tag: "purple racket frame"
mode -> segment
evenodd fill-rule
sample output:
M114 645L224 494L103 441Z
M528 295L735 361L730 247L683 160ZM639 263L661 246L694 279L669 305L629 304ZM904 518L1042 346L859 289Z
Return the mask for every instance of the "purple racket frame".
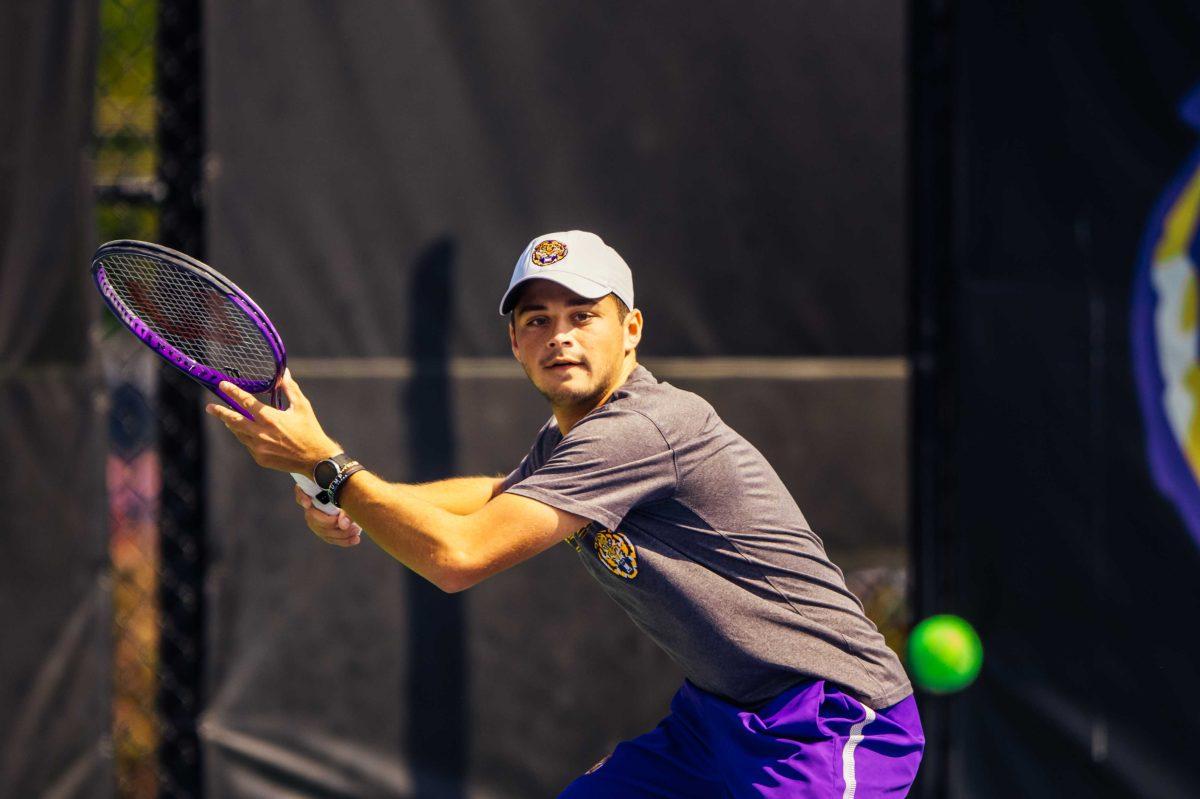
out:
M93 256L91 273L104 300L117 318L138 338L169 364L203 385L227 404L249 419L254 419L250 413L218 387L220 381L227 381L252 394L270 393L272 406L280 407L279 385L286 367L286 352L280 335L267 316L245 292L218 271L196 259L165 246L136 240L115 240L102 245ZM199 363L172 345L155 332L122 301L108 280L102 261L108 255L126 254L157 259L194 274L221 291L253 321L271 348L276 360L276 372L271 382L250 380L229 375Z

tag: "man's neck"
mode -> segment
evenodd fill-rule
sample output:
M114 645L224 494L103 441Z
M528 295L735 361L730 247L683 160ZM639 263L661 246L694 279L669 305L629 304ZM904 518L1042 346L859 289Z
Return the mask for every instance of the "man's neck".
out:
M553 412L560 432L564 437L576 423L593 410L604 405L615 391L625 383L631 373L638 365L635 352L631 352L627 356L616 380L596 402L587 405L560 407L553 407Z

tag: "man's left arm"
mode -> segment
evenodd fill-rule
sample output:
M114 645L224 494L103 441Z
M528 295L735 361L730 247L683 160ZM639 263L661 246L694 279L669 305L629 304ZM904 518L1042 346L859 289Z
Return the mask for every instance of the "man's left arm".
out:
M348 515L365 528L376 543L400 562L446 591L459 591L538 553L589 523L588 519L558 509L531 498L501 493L467 516L449 512L365 471L350 477L338 499ZM213 403L205 410L222 421L261 466L285 472L311 473L317 461L341 450L322 430L311 405L289 373L285 373L283 385L290 406L286 411L272 408L227 382L219 386L255 417L250 420L231 410ZM310 506L305 514L322 513Z
M528 498L506 493L497 496L476 512L465 516L451 513L411 495L400 486L389 483L366 470L353 476L347 483L340 496L341 507L367 531L368 536L393 557L443 590L450 592L460 591L543 551L588 524L589 520ZM321 513L317 509L305 513Z

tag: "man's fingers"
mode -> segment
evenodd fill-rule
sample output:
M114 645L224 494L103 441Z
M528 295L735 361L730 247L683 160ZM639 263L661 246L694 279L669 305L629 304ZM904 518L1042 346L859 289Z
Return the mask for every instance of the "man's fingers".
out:
M310 524L309 527L321 540L328 544L338 546L350 546L360 543L361 539L361 530L355 525L349 531L344 531L336 528L332 531Z
M308 524L315 530L319 530L321 535L332 535L343 536L347 534L345 529L341 528L338 523L338 517L327 514L318 508L311 506L305 509L305 517Z
M241 425L247 421L242 415L233 410L214 403L208 403L205 409L208 414L214 416L225 424L233 429L233 425Z
M306 520L310 529L324 542L331 545L345 547L357 545L361 542L362 530L357 524L352 524L349 529L344 530L336 526L330 528L327 521L314 518L311 514L325 515L320 510L311 509L306 512Z
M306 522L311 530L324 540L330 541L337 540L341 540L352 537L357 534L350 530L343 530L337 527L330 527L321 520L312 518L306 511Z
M332 531L336 526L336 519L318 508L310 504L305 510L304 514L307 522L315 529L319 529L323 533Z
M285 369L282 382L282 386L290 406L303 405L307 405L307 399L292 376L289 369Z
M219 384L218 388L232 399L253 416L257 418L265 407L257 398L228 381L223 381Z
M339 512L336 516L328 514L313 505L311 497L296 484L294 491L296 501L304 510L305 521L310 530L326 543L334 546L349 547L361 543L362 528L343 512Z

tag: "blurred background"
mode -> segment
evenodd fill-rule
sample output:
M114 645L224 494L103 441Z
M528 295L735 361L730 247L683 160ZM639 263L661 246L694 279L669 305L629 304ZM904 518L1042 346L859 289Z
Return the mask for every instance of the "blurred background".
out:
M958 612L977 626L986 654L980 680L955 696L919 695L928 744L916 797L1198 796L1200 763L1187 749L1200 727L1185 703L1200 675L1194 619L1200 607L1200 431L1195 268L1200 242L1200 9L1188 2L672 2L201 2L197 0L13 0L0 5L0 445L6 455L4 552L0 565L0 797L550 797L621 741L654 726L683 675L587 577L564 546L459 595L441 595L373 547L330 549L306 531L285 476L260 470L199 412L206 397L165 368L105 312L86 271L98 243L122 237L157 241L210 261L268 309L289 347L289 363L332 435L384 477L405 482L510 471L549 412L511 358L496 307L517 255L535 234L577 227L598 232L630 262L647 325L641 360L660 378L704 396L773 463L891 646L902 655L911 625L931 613Z

